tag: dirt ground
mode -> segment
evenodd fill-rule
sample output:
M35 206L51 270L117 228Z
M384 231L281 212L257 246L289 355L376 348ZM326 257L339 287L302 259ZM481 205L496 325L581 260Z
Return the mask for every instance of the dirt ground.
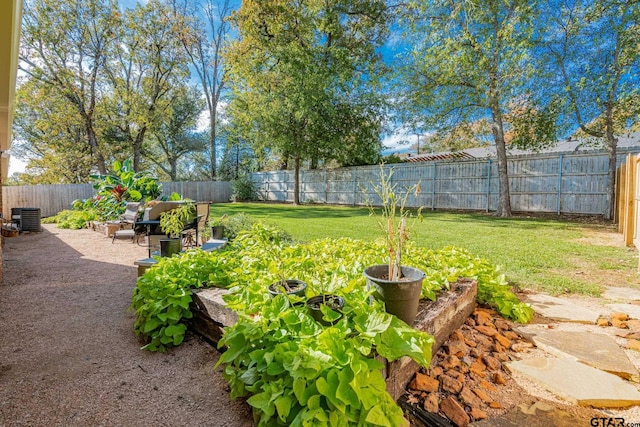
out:
M57 229L54 225L44 225L44 231L6 239L3 253L4 279L0 287L0 426L19 426L249 426L253 424L249 408L243 401L230 401L227 385L219 371L213 369L220 353L196 337L189 334L185 344L164 354L139 350L142 344L133 333L134 315L128 309L137 274L133 261L146 257L146 249L124 240L112 241L94 231Z

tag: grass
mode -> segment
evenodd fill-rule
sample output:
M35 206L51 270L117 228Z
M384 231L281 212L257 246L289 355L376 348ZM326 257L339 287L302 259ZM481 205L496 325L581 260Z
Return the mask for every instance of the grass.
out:
M505 219L479 213L455 213L423 211L423 221L412 224L410 237L417 245L434 249L450 246L461 247L500 266L511 283L520 288L547 292L553 294L570 293L597 295L603 290L603 285L614 286L633 286L637 281L637 252L615 244L615 230L612 226L554 219L517 217ZM304 241L319 238L348 237L367 240L381 238L382 234L374 217L370 216L366 208L339 207L318 205L297 206L276 204L246 203L214 204L211 211L213 216L231 215L245 213L252 217L278 226L292 234L295 239ZM590 241L594 235L606 238L604 244L595 244Z

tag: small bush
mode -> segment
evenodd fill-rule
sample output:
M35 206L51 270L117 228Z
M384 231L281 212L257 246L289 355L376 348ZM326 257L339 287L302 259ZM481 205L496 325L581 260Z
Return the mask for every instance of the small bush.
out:
M258 185L252 178L250 174L247 174L240 176L232 182L232 200L236 202L243 201L253 201L258 200Z
M96 220L98 216L96 212L92 210L63 210L54 216L43 218L41 223L53 223L57 224L57 228L66 229L80 229L85 228L88 221Z
M206 239L210 236L211 232L210 227L214 225L224 225L224 238L230 241L234 241L241 232L250 231L259 222L248 215L243 213L242 213L230 216L226 216L220 219L210 220L207 228L203 233ZM269 226L277 237L279 241L290 243L294 240L291 234L274 226Z

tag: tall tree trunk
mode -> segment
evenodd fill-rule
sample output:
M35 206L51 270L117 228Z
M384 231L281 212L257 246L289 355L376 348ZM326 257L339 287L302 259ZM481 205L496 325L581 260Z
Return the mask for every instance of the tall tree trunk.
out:
M170 177L171 181L176 181L177 175L177 158L173 158L171 159L170 160Z
M217 121L215 107L210 109L210 152L211 174L211 179L215 180L217 174L216 167L216 123Z
M497 99L495 98L491 100L491 108L493 121L492 126L492 131L496 147L497 160L498 164L498 172L499 188L498 203L496 215L500 217L509 217L512 215L510 201L510 194L507 162L506 147L504 136L504 130L501 111Z
M138 133L133 141L133 168L135 172L139 172L141 164L142 156L142 147L146 133L147 129L145 125Z
M295 168L294 172L295 176L294 193L294 205L299 205L300 203L300 164L301 162L300 155L296 154L295 159Z
M106 162L102 154L99 149L95 132L89 118L85 117L86 123L86 129L89 145L92 153L95 160L94 163L97 168L99 173L103 175L107 174Z

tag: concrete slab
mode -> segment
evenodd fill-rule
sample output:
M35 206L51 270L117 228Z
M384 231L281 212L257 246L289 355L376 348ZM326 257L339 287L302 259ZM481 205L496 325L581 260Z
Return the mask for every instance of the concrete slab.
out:
M640 290L631 288L609 287L602 293L602 297L606 299L620 301L640 301Z
M561 357L577 360L595 368L608 372L626 379L639 376L639 371L612 337L604 334L585 332L572 332L553 330L546 330L529 327L522 327L517 330L532 338L535 345L551 354Z
M530 303L534 311L548 318L559 321L591 324L595 324L601 314L589 309L578 305L563 299L542 294L535 294L527 296L526 301Z
M518 372L536 382L558 396L580 406L592 406L598 408L619 408L640 405L640 393L635 387L616 376L591 367L579 362L568 359L536 358L519 361L509 362L505 366L513 372Z
M606 307L613 311L620 312L627 314L630 318L635 319L640 319L640 305L630 304L617 303L615 304L606 304Z

